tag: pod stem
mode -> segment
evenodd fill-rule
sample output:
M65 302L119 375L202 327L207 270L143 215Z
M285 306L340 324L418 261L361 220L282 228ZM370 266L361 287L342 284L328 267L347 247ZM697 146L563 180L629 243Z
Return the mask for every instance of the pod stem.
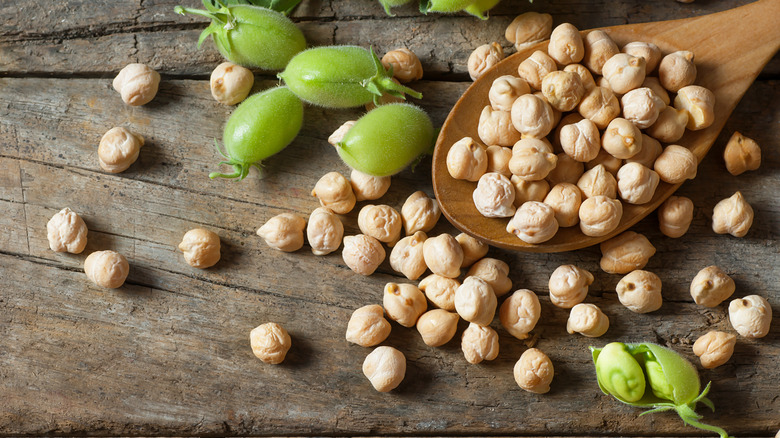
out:
M697 398L686 404L676 405L672 403L663 403L655 404L653 409L643 412L640 416L647 414L673 410L678 414L685 424L704 430L710 431L719 434L720 438L730 438L727 432L723 429L719 427L706 424L698 421L702 416L695 412L695 407L697 402L701 402L712 409L714 412L714 406L710 400L705 397L709 391L711 381Z
M393 81L392 76L392 66L387 70L383 65L371 46L370 52L376 67L376 75L369 79L364 80L361 84L364 88L374 94L374 102L377 106L381 104L380 99L384 93L400 98L405 99L404 93L418 99L422 99L422 94L410 88Z

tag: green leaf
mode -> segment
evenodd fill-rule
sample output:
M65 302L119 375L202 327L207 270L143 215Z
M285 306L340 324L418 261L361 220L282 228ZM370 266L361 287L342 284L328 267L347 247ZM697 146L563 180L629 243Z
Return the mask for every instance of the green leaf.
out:
M207 3L216 9L220 4L225 6L248 5L267 8L288 15L302 0L204 0L204 4L208 10L209 8Z
M212 23L205 29L201 33L198 40L197 47L199 49L206 38L207 38L215 32L219 31L222 26L216 21L212 21Z
M420 6L419 8L420 12L427 15L427 14L431 7L431 0L420 0Z

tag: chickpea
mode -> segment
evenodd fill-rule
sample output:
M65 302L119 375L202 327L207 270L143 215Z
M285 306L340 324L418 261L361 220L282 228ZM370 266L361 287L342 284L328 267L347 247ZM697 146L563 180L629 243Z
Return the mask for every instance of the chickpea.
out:
M423 244L427 237L425 233L421 231L417 231L412 235L402 238L393 248L390 255L389 260L391 267L396 271L401 273L410 280L416 280L426 271L427 267L425 264L423 252Z
M555 216L555 211L548 205L541 202L533 201L527 201L518 208L514 216L507 225L507 231L515 235L524 242L531 244L535 244L544 242L552 238L558 230L559 226Z
M621 99L624 118L633 123L638 129L644 129L649 127L655 123L660 113L666 106L661 99L649 88L636 88L626 93Z
M606 171L615 176L623 164L623 160L614 157L606 151L604 149L600 149L596 157L592 160L585 164L586 169L591 170L599 165L602 165Z
M510 178L512 175L509 169L508 164L512 156L512 148L495 145L487 146L486 150L488 165L486 171L488 173L498 173Z
M396 388L403 381L406 371L406 359L402 352L392 347L386 346L379 346L370 353L365 359L362 366L362 370L364 374L378 392L388 392Z
M590 198L596 196L605 196L611 198L616 198L617 194L617 179L608 171L604 165L599 164L595 167L587 171L581 176L577 182L577 186L581 190L583 198Z
M697 274L692 281L690 287L690 293L696 304L711 308L715 307L733 295L736 288L735 281L717 266L713 265L702 269Z
M497 297L491 285L486 281L479 277L473 276L467 276L463 282L456 290L454 300L455 310L464 320L481 325L488 325L493 320L497 305Z
M427 312L420 316L416 325L418 331L422 337L425 344L431 347L436 347L444 345L452 339L456 332L459 319L458 314L449 312L442 309L435 309Z
M319 179L311 193L311 194L319 199L321 206L331 209L334 213L341 214L345 214L349 212L354 208L356 201L356 197L349 182L344 176L337 172L329 172Z
M621 112L620 104L613 91L608 88L597 86L585 94L581 100L577 110L583 117L594 122L599 129L605 129L613 119L617 117Z
M657 158L654 164L654 169L662 181L672 184L680 183L686 180L696 178L698 162L696 156L688 149L682 146L676 145L668 145Z
M516 208L518 208L525 203L529 201L533 201L542 202L549 192L550 188L549 182L545 180L530 181L524 180L514 175L510 179L515 188L515 200L514 204Z
M557 67L555 61L549 55L542 51L538 50L519 64L518 69L518 76L523 79L535 90L542 90L542 79L552 71L556 71Z
M662 152L663 148L660 142L653 138L645 134L642 134L642 148L639 153L628 159L626 159L626 163L638 163L648 168L652 168L656 159Z
M641 57L637 57L624 53L618 53L609 59L603 66L603 76L609 83L611 89L618 94L624 94L636 88L640 87L645 78L645 70L646 66L645 59Z
M671 196L659 207L658 214L660 231L666 236L674 238L679 238L687 232L692 221L694 212L694 206L692 201L686 197Z
M651 272L642 270L634 270L622 278L615 288L620 302L627 308L633 312L642 314L652 312L659 309L662 304L662 284L660 278L655 274Z
M761 163L761 151L759 145L753 140L736 131L731 137L724 151L724 159L728 172L735 176L742 174L746 171L758 169Z
M584 57L582 63L594 73L598 75L602 75L602 69L606 62L615 55L619 53L617 44L603 31L598 30L587 33L583 39L584 47Z
M478 47L472 52L468 59L467 64L469 74L472 80L476 80L486 71L495 65L504 58L504 53L501 45L496 42L489 44L485 44Z
M558 64L565 65L576 63L581 61L584 56L584 43L577 28L569 23L562 23L552 31L548 48L548 53Z
M584 89L585 89L586 94L596 87L594 79L590 71L584 66L580 64L569 64L564 67L563 71L576 73L579 76Z
M557 162L556 167L551 170L546 179L553 185L557 185L562 183L575 184L584 173L584 163L577 161L566 153L557 154Z
M561 133L564 127L574 124L584 119L579 113L575 112L569 112L566 116L562 116L553 133L552 134L552 144L556 153L564 151L561 144Z
M741 193L738 191L729 198L722 200L714 207L712 219L712 227L714 232L718 234L723 234L728 233L735 237L744 237L747 233L752 225L754 216L754 212Z
M708 369L712 369L724 364L730 359L733 354L736 343L736 335L720 331L710 331L697 339L693 345L693 351L695 355L699 357L703 368Z
M489 249L489 245L465 233L461 233L455 237L455 238L461 246L464 254L464 258L460 268L472 266L471 265L475 262L483 258L487 253Z
M560 228L570 227L576 225L579 220L578 212L582 201L582 193L576 185L569 183L560 183L555 185L545 199L544 203L550 206L555 211L555 218Z
M562 118L562 112L552 107L549 103L543 92L537 91L531 94L539 98L550 107L553 115L552 122L552 127L550 131L557 126ZM523 135L522 138L535 138L535 137L527 135ZM541 140L549 142L546 138L542 137L541 136Z
M580 303L571 308L570 314L567 323L567 332L570 334L579 333L587 337L599 337L606 333L609 327L609 319L597 305Z
M571 308L575 305L581 303L587 295L589 285L593 283L595 277L588 271L580 268L574 265L561 265L552 273L548 284L551 303L558 307L565 308Z
M428 197L423 191L416 191L406 199L401 209L401 215L406 234L410 235L420 231L429 232L436 224L441 216L441 211L436 200Z
M588 119L583 119L575 123L566 125L561 128L560 135L560 143L563 150L566 154L575 160L581 162L587 162L596 158L601 147L601 141L599 132L595 123Z
M267 245L272 248L285 252L292 252L296 251L302 247L304 242L304 229L306 226L306 220L296 214L290 213L283 213L269 219L266 223L257 230L256 234L264 239Z
M657 173L641 164L637 163L627 163L619 169L617 176L617 182L618 190L622 199L631 204L644 204L651 201L653 197L660 180Z
M494 80L489 91L488 95L490 103L493 109L499 111L511 111L512 104L519 96L530 93L530 87L524 79L510 75L504 75Z
M558 157L555 154L548 152L546 146L538 139L523 139L516 143L513 149L512 157L509 162L509 168L513 175L526 180L540 180L545 178L556 166Z
M663 57L658 68L659 79L664 88L672 92L676 92L686 86L693 84L697 74L697 70L694 61L694 54L689 51L677 51Z
M499 348L498 335L496 331L489 327L479 325L471 322L468 327L462 334L461 345L462 350L467 361L472 364L478 364L485 360L493 360L498 356Z
M111 173L118 173L122 172L131 166L137 159L139 155L140 149L144 144L144 139L139 135L133 133L122 127L114 127L105 133L101 139L98 149L98 155L100 167L104 170Z
M357 309L353 313L347 325L346 336L346 341L365 347L371 347L379 344L385 340L389 335L391 331L391 325L384 317L384 309L380 306L375 304L373 305L367 305Z
M499 313L499 317L502 325L512 336L522 340L529 338L530 331L534 329L540 317L541 309L539 300L535 293L527 289L521 289L516 291L502 303Z
M423 76L423 69L420 61L416 54L405 48L399 48L388 52L382 57L381 62L386 69L392 68L392 74L394 78L403 83L421 79Z
M388 190L391 184L391 176L379 177L374 176L352 169L350 176L350 182L352 189L357 201L374 200L381 198Z
M274 322L270 322L261 325L253 329L250 333L250 345L255 356L265 363L270 364L279 364L285 359L286 355L291 347L291 338L287 331L280 325Z
M533 138L543 138L549 134L554 126L553 113L551 106L538 96L531 94L525 94L517 98L513 104L510 115L514 127L524 138L528 137Z
M427 303L424 295L414 284L407 284L387 283L384 289L383 301L383 305L389 318L397 322L404 327L411 327L415 325L418 319L427 309Z
M378 240L369 236L360 234L353 236L345 236L343 241L344 247L342 251L342 258L349 268L355 272L367 276L372 274L385 258L386 254L384 249Z
M678 93L674 100L674 107L686 110L689 116L686 128L693 131L704 129L710 126L714 123L715 94L703 87L695 85L689 85L678 90Z
M553 71L546 75L542 81L542 91L547 101L554 109L564 112L572 110L577 107L585 92L585 90L580 78L576 73L563 71Z
M127 104L133 106L138 106L143 105L153 100L158 91L161 75L146 65L137 63L132 63L124 67L114 79L112 85L115 90L120 93L123 101Z
M188 231L184 235L181 242L178 247L184 254L185 261L191 266L203 269L208 268L216 264L220 258L220 239L218 235L211 231L200 228L196 228Z
M447 155L446 162L449 173L455 179L462 179L475 182L485 173L488 164L487 155L484 147L477 143L470 137L465 137L452 145Z
M355 120L350 120L345 122L336 129L328 138L328 143L334 146L341 142L346 134L356 122Z
M66 252L74 254L80 254L86 246L88 230L83 220L79 215L68 208L64 208L53 216L47 223L47 236L49 244L51 250L57 252Z
M425 294L428 299L437 307L449 311L454 311L455 307L454 302L455 292L460 285L458 280L442 276L435 274L431 274L423 279L418 286Z
M623 47L622 52L636 57L642 57L645 61L645 70L646 74L649 74L655 70L662 58L662 53L659 47L653 43L645 42L632 42L627 44Z
M243 101L249 94L254 83L254 76L250 70L230 62L223 62L212 71L210 78L211 95L220 103L227 105L235 105Z
M684 135L686 126L688 122L689 116L687 111L683 109L679 110L671 106L666 106L660 113L655 123L646 129L648 135L662 142L669 143L677 141Z
M307 238L313 254L318 255L325 255L336 251L339 247L343 238L344 232L344 228L342 223L338 216L329 209L324 207L319 207L310 214L306 230Z
M521 139L521 135L513 125L510 111L495 111L489 104L483 108L479 119L478 132L481 141L488 145L511 146Z
M618 159L626 159L632 157L640 152L642 147L642 134L638 127L630 121L623 118L615 118L609 124L602 137L602 148Z
M516 49L519 51L523 48L537 42L544 41L550 37L552 29L552 16L549 14L542 14L534 12L528 12L517 16L508 26L505 32L505 36L508 41L514 44Z
M660 80L656 77L646 77L641 87L646 88L650 88L654 92L656 96L660 98L663 103L668 106L671 101L668 93L666 89L661 85Z
M425 262L429 269L435 274L451 278L457 278L460 274L460 269L463 259L463 249L455 238L449 234L439 234L441 235L425 240L423 245L424 257Z
M402 219L400 214L394 209L387 205L367 205L360 209L358 217L358 223L361 233L375 238L380 241L392 246L400 239L402 228Z
M543 394L549 392L554 373L553 365L549 357L540 350L535 348L530 348L524 352L514 366L513 373L515 380L519 387L527 391L538 394Z
M595 196L588 198L582 202L579 213L580 222L579 223L581 231L587 236L598 237L606 235L616 229L619 224L622 217L623 210L621 202L616 199L609 198L605 196Z
M129 264L126 258L122 255L114 251L107 250L92 252L84 261L84 269L87 276L93 283L101 287L115 289L121 287L124 283L129 273Z
M486 173L481 177L473 194L473 201L479 213L486 217L497 218L513 216L516 210L513 204L514 200L514 187L506 176L496 173Z
M626 274L632 271L641 269L647 264L649 260L655 253L656 249L644 235L631 231L627 231L600 244L600 248L602 255L600 262L600 266L603 271L612 274Z
M512 287L512 283L508 276L509 272L509 266L503 261L493 258L484 258L473 264L466 274L467 277L478 277L488 283L497 297L505 295Z
M767 300L761 296L755 295L750 295L740 299L732 300L729 305L729 319L732 326L741 336L749 338L761 338L767 335L770 329L772 314L772 309Z

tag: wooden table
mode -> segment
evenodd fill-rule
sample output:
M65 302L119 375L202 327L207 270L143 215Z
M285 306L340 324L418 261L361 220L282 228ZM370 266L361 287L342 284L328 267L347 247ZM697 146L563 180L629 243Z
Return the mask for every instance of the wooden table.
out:
M132 0L5 1L0 5L0 145L0 435L327 435L703 435L670 413L644 416L598 391L588 346L615 341L654 341L672 348L698 364L690 345L709 329L731 331L725 303L712 309L694 305L687 287L698 270L713 263L722 267L737 281L736 297L759 293L772 303L775 315L769 336L755 341L739 337L734 356L725 366L700 372L703 383L711 380L715 414L702 407L703 421L726 428L733 435L772 436L780 425L780 256L780 162L779 59L773 60L738 107L695 178L679 190L697 205L692 227L682 239L663 237L652 215L633 228L649 237L658 250L647 266L664 280L664 304L658 312L636 315L619 304L614 288L620 277L600 271L598 247L562 254L523 254L491 249L490 255L509 263L514 287L536 290L542 302L542 319L535 330L537 347L548 353L556 368L551 392L540 396L523 391L513 382L512 366L527 346L499 328L501 351L497 360L471 366L463 358L457 339L441 348L426 348L416 331L395 325L386 344L399 348L409 361L402 386L387 395L375 392L360 370L368 349L345 342L344 331L353 309L380 301L384 283L404 280L385 263L368 278L348 270L338 253L318 258L307 249L288 254L269 249L254 231L272 215L290 211L307 216L319 203L309 193L319 177L329 171L348 172L325 138L344 121L358 117L362 111L306 108L303 131L292 145L266 163L264 180L252 175L242 182L207 179L219 160L212 146L232 109L213 101L206 78L221 59L209 41L200 51L194 46L204 21L173 14L174 0ZM722 10L748 1L646 2L640 0L554 1L504 0L486 23L466 16L420 15L412 5L397 9L397 17L387 17L375 0L304 1L293 15L311 45L372 44L379 53L405 45L421 57L426 79L413 85L426 96L420 103L439 125L467 85L466 58L480 44L497 41L510 51L502 32L516 14L529 10L552 13L556 23L569 21L581 28L686 17ZM612 322L607 335L595 340L565 333L566 310L550 305L546 281L557 266L569 262L590 270L596 277L586 301L600 305ZM96 154L99 137L112 126L127 126L146 137L139 161L124 173L113 175L100 171ZM151 104L136 108L125 106L110 85L112 77L128 62L145 62L164 75L159 95ZM47 219L66 206L80 213L89 227L89 244L82 255L57 254L47 248ZM740 189L757 212L753 226L746 238L715 235L711 230L712 206ZM116 291L92 286L81 269L87 253L110 248L126 255L132 267L127 283ZM278 321L290 331L294 345L283 365L268 366L253 357L247 336L252 328L266 321ZM222 259L213 269L189 268L176 248L184 232L198 226L216 231L222 239ZM765 151L761 168L738 177L727 175L720 153L734 129L756 139ZM391 190L380 202L397 207L416 189L432 194L429 160L394 177ZM357 234L357 209L343 218L347 234ZM256 91L277 83L270 74L258 72ZM457 231L442 219L432 234Z

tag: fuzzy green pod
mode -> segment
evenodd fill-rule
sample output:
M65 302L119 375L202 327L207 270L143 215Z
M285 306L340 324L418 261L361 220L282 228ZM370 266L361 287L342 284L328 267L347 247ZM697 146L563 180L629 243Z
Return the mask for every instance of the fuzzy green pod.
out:
M452 13L462 11L476 1L474 0L422 0L420 6L420 11L424 13L435 12Z
M379 0L380 4L384 7L386 14L390 16L394 16L394 14L392 14L390 9L393 7L400 6L411 2L411 0Z
M488 17L483 14L488 11L497 5L501 0L477 0L465 8L464 7L464 11L474 16L483 20L487 20Z

